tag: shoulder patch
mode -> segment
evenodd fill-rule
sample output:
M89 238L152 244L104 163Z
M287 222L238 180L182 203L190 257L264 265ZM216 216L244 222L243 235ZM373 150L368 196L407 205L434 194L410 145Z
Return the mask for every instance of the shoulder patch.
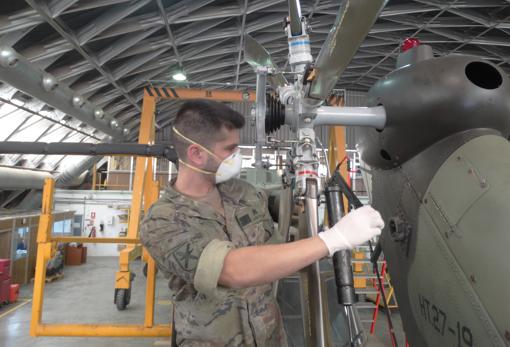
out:
M193 254L194 252L193 246L189 243L183 243L178 246L170 251L176 262L183 270L188 271L193 271L197 266L199 257L197 255Z
M238 221L241 227L245 227L246 225L250 224L252 220L251 219L249 214L245 214L239 217L238 216Z

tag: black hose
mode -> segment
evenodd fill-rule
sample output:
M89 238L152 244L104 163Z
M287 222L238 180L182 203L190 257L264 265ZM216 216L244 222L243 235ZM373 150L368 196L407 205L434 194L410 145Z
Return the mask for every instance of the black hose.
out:
M377 260L382 252L382 248L379 241L374 251L371 241L368 242L371 256L370 259L373 265L375 274L377 278L378 284L380 289L385 311L387 316L388 324L390 331L391 340L394 347L398 347L397 340L395 335L394 328L391 317L391 313L389 308L387 304L386 297L382 281L377 263ZM359 199L354 193L345 180L341 175L339 171L339 164L335 170L334 174L330 181L336 183L339 187L341 191L346 197L353 209L361 208L363 205Z

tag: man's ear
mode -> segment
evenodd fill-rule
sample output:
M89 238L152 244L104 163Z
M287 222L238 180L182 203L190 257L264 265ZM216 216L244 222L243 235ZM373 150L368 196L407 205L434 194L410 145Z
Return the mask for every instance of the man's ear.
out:
M207 156L204 150L200 148L201 147L195 144L192 144L188 146L187 151L187 158L189 163L192 164L196 165L201 166L205 165L207 161Z

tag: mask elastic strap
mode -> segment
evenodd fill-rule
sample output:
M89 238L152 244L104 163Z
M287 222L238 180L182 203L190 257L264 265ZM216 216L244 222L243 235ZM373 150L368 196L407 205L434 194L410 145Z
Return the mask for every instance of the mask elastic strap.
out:
M215 175L216 173L200 169L201 168L197 168L179 159L179 163L180 163L189 168L193 170L204 174Z
M172 130L178 135L182 138L191 143L195 144L201 148L209 154L215 157L215 158L221 162L221 160L218 156L208 149L196 142L185 136L181 133L174 127L172 127Z

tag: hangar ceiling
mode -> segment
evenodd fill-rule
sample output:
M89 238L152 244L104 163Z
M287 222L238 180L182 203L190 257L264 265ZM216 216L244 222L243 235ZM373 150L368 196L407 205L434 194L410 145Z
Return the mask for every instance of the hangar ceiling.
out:
M287 69L287 43L282 23L287 11L287 1L261 0L190 0L1 0L0 5L0 45L12 47L36 67L54 75L58 80L113 116L121 126L136 135L144 85L169 81L175 72L183 71L193 86L234 87L249 88L254 85L255 76L250 66L242 61L243 34L250 34L268 49L281 69ZM510 72L510 0L390 0L336 87L365 91L377 80L393 70L402 39L413 36L432 46L436 55L459 53L476 55L494 62ZM0 87L0 141L96 142L105 137L103 133L3 83ZM335 19L341 0L301 0L302 13L309 18L311 28L312 54L316 56ZM1 158L0 164L51 170L62 170L62 165L79 159L60 156L26 155L6 155ZM178 101L161 103L156 121L159 128L167 127Z

